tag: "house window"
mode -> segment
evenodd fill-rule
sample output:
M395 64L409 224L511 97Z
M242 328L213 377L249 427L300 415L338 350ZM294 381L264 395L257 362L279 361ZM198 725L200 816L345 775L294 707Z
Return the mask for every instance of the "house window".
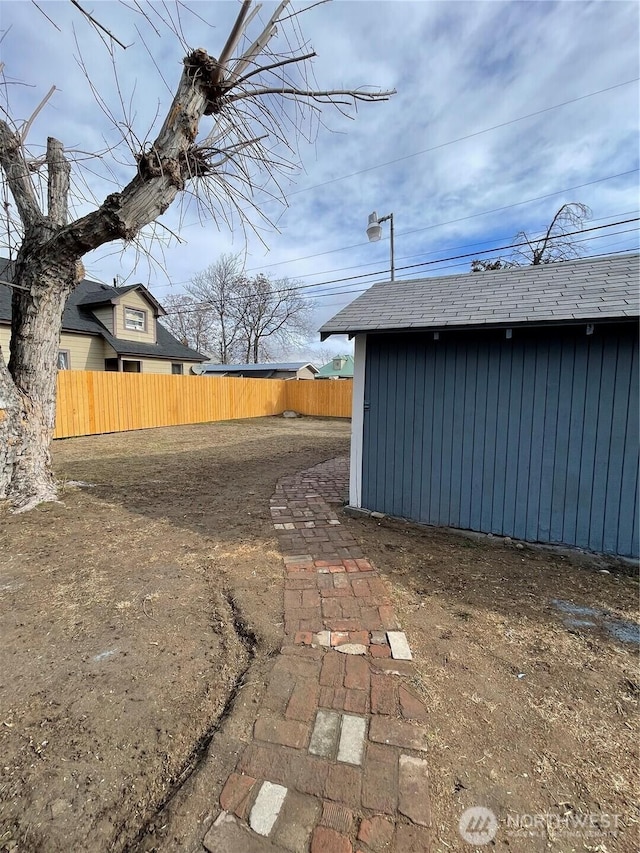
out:
M184 367L182 363L172 363L171 368L171 373L174 375L183 375L184 371Z
M106 358L105 361L105 371L114 372L119 372L119 367L118 358Z
M122 365L122 372L128 372L141 373L141 361L125 360L123 358Z
M67 350L60 350L58 353L57 362L57 366L58 370L66 370L70 369L70 352Z
M146 311L142 310L124 307L125 329L143 332L146 330Z

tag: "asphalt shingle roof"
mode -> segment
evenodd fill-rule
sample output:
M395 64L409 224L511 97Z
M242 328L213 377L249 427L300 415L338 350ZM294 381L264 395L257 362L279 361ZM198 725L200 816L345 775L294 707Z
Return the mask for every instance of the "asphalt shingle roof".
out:
M117 288L84 279L80 282L68 298L62 317L62 330L102 336L118 354L203 362L206 357L181 343L157 321L157 343L153 344L115 338L93 315L87 306L101 304L141 285L134 285ZM0 322L11 322L11 288L0 283ZM0 258L0 281L11 281L11 262Z
M445 327L507 326L631 318L639 316L640 255L634 254L580 260L486 272L378 283L339 312L320 328L321 335L408 329L439 329Z

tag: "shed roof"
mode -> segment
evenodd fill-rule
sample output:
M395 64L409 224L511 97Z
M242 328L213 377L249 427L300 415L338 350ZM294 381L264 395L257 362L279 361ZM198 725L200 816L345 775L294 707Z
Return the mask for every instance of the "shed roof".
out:
M532 324L569 323L638 317L639 313L640 254L627 254L492 271L377 283L322 326L320 332L323 340L332 334L398 330L451 328Z

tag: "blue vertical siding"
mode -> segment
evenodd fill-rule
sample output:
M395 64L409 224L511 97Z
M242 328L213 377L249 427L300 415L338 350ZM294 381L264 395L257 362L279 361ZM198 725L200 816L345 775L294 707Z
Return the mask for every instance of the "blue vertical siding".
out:
M506 535L528 540L564 544L631 557L639 555L638 528L639 362L636 329L623 325L588 336L575 330L549 329L523 334L516 331L510 341L498 333L443 334L438 342L427 334L369 335L367 346L363 464L363 506L422 522Z

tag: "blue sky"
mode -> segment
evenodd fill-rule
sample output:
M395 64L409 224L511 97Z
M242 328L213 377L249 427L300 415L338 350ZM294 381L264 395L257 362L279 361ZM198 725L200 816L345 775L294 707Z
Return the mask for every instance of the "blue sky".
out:
M162 220L187 243L171 242L158 257L167 274L142 258L134 270L134 251L108 246L85 259L89 277L110 282L116 274L129 281L144 281L160 301L225 252L243 253L247 270L300 280L315 305L314 323L319 326L367 285L386 277L390 243L368 244L364 231L369 212L395 213L397 268L511 242L517 231L540 232L563 202L580 201L592 208L594 226L638 216L638 84L639 68L639 5L634 2L387 2L336 0L302 15L303 32L318 54L313 67L320 88L371 85L397 89L398 94L386 103L360 105L352 120L326 107L314 143L299 142L301 169L283 184L288 204L271 201L261 192L256 198L274 226L261 226L260 238L233 223L200 221L195 207L170 209ZM7 76L30 85L8 87L11 112L17 121L28 117L52 84L59 88L31 127L28 143L37 154L49 134L59 137L67 147L91 151L116 141L118 135L98 106L77 60L79 48L93 83L116 114L121 112L110 61L96 34L71 5L59 1L38 3L60 28L58 32L30 2L5 2L0 13L0 25L6 36L0 46ZM170 101L170 94L148 55L148 47L170 88L178 79L183 48L157 21L161 36L124 4L104 0L87 7L130 48L116 53L123 102L132 113L137 136L143 139ZM187 43L218 54L238 9L238 2L203 2L181 15ZM91 163L90 187L100 199L133 174L132 157L122 151L107 174L102 163ZM588 254L638 247L638 238L635 223L599 231L603 236L584 244ZM397 271L398 278L467 271L469 262L461 260ZM322 283L366 273L373 276L329 285ZM260 16L264 20L274 6L266 2Z

